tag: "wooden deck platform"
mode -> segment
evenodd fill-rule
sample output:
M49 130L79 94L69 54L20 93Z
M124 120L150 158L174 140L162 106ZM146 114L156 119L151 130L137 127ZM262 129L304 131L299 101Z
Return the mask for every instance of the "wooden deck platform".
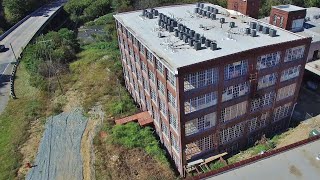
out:
M138 113L134 115L126 117L121 119L115 120L115 123L118 124L125 124L131 122L138 122L142 127L145 126L149 125L153 123L153 119L147 111L139 113Z

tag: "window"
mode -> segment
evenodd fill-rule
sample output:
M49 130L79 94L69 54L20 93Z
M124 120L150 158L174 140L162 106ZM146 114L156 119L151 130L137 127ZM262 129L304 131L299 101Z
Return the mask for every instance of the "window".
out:
M142 54L146 53L145 52L145 48L139 41L139 49Z
M251 107L250 111L253 112L254 112L263 108L264 107L266 107L272 105L273 101L274 101L275 93L276 92L272 91L270 92L265 94L258 98L252 100L251 103Z
M192 156L202 153L206 151L211 150L214 148L214 137L213 135L209 135L209 136L202 138L186 145L185 154L186 154L186 158L187 160L191 159Z
M167 108L165 102L161 99L159 99L159 108L160 110L163 114L165 117L167 114Z
M275 109L273 115L273 121L275 121L273 122L278 121L288 116L289 115L289 111L291 106L291 103L288 103Z
M156 67L158 71L162 74L164 74L164 70L165 68L161 62L159 62L161 61L157 59L156 62Z
M147 79L143 77L142 76L143 80L143 84L144 88L146 91L147 92L149 93L150 88L149 87L149 83L148 79Z
M184 77L184 91L186 91L202 87L207 86L212 84L216 84L218 81L218 68L212 68L210 69L194 73L189 74Z
M249 93L249 88L250 90L249 84L250 83L246 82L244 83L243 83L232 86L225 88L224 88L222 96L222 101L224 102L241 96L245 95Z
M142 83L143 82L142 75L140 71L137 71L137 77L139 82Z
M259 58L258 56L257 66L257 70L260 70L268 68L273 67L279 64L280 60L280 52L274 52L276 53L272 53L260 56Z
M258 90L268 87L275 85L275 84L277 81L277 74L275 73L271 73L273 74L269 74L264 76L260 78L259 77L258 86Z
M282 82L287 80L295 78L299 76L300 70L301 65L293 67L287 69L283 71L282 72L280 81Z
M176 85L176 79L174 74L168 70L167 73L167 80L174 88Z
M147 74L148 70L146 65L143 61L141 62L142 66L142 70L146 72Z
M259 117L256 117L248 121L248 126L249 132L254 132L256 130L261 129L261 128L266 126L266 121L268 116L268 112L267 112L263 114Z
M277 21L277 15L274 15L273 20L273 25L276 25Z
M173 130L174 128L177 132L178 130L178 123L176 118L175 115L170 112L169 113L169 121L172 128L173 126Z
M149 72L149 78L155 85L156 79L156 78L154 74L150 69Z
M150 61L151 64L153 64L153 56L151 52L147 50L147 60Z
M231 127L224 129L219 132L220 140L220 144L224 144L242 136L244 132L245 123L240 123L238 124L237 124Z
M227 80L239 77L244 75L247 74L248 70L248 61L246 60L242 60L244 61L240 61L230 64L229 63L226 67L225 65L224 77L225 75L225 80Z
M280 27L283 28L283 24L284 18L282 15L280 18Z
M132 56L134 55L134 52L132 47L130 45L129 50L129 55Z
M303 46L300 46L288 49L286 52L286 56L285 57L284 62L288 62L296 60L303 58L305 49L305 48L304 44Z
M245 114L247 110L247 101L245 101L240 103L239 103L229 107L225 108L221 111L221 122L226 122L230 120L234 119L241 116Z
M148 111L151 112L152 112L152 107L150 101L147 100L146 102L147 108Z
M186 122L185 127L185 132L186 136L187 136L203 131L212 127L216 125L216 113L212 113L208 114L199 118L194 119L190 121Z
M171 134L170 138L171 136L171 144L174 150L178 153L180 152L180 147L178 141L177 141L175 136Z
M166 89L164 84L159 80L158 81L158 88L159 92L163 95L165 95L165 91Z
M162 121L162 131L166 138L169 139L169 130L167 125Z
M156 111L154 114L155 123L159 126L161 124L160 120L160 116Z
M176 99L169 90L168 92L168 101L171 106L175 108L176 108Z
M151 90L151 98L155 103L156 105L157 103L157 98L158 100L156 92L152 89Z
M296 88L296 83L289 85L282 88L278 90L277 97L277 101L278 101L282 100L286 98L294 95Z
M207 94L206 94L190 99L185 101L185 112L186 114L203 109L217 104L217 92L212 92Z
M134 55L135 61L140 67L140 56L137 54Z

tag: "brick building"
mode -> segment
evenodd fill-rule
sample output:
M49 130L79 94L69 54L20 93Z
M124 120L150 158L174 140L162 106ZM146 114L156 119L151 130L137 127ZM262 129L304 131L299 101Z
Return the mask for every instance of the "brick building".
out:
M156 131L180 173L184 173L183 167L188 163L195 160L227 151L233 153L253 143L260 138L262 134L272 134L287 127L292 109L296 102L311 39L290 32L246 16L229 16L228 10L216 5L198 3L194 5L182 5L162 7L153 9L122 13L115 15L120 50L126 87L143 111L148 111L153 118Z
M297 32L303 30L303 27L306 15L306 10L307 9L292 5L280 5L278 6L273 6L270 14L270 18L269 23L271 24L279 27L293 32Z
M228 0L228 3L227 8L233 10L237 11L245 15L247 15L254 18L258 18L260 5L260 0Z

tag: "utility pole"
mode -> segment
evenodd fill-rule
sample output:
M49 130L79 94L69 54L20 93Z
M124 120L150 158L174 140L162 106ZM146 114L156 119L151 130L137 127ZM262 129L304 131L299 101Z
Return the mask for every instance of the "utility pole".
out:
M11 43L10 42L11 51L12 51L15 58L16 62L18 61L17 57L14 51Z

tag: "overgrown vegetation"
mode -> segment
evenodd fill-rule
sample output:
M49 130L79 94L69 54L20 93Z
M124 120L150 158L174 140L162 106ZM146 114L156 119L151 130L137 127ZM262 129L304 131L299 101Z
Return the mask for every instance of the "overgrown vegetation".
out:
M45 117L47 112L46 110L47 102L46 98L46 94L31 86L30 87L29 75L23 65L18 68L17 75L17 79L15 82L16 90L16 94L19 98L15 100L10 100L7 107L4 112L0 116L0 179L12 179L16 178L18 168L22 166L21 162L22 156L20 153L19 149L29 136L28 130L30 127L30 123L38 118Z
M23 54L23 57L21 61L25 64L27 71L31 74L30 78L31 85L38 88L42 90L55 90L53 84L48 84L48 81L45 79L58 78L60 74L66 72L68 64L69 63L76 58L76 53L79 49L79 45L77 41L75 33L73 31L66 29L60 29L57 33L52 31L44 35L42 35L36 38L35 43L28 45Z
M165 156L165 154L164 150L159 147L159 144L157 140L154 136L152 132L152 129L148 127L144 128L142 128L136 123L127 123L129 124L121 125L117 125L112 128L111 138L111 142L115 144L123 145L125 147L130 149L135 148L141 148L145 150L149 155L153 156L162 163L164 163L168 164L168 162Z

